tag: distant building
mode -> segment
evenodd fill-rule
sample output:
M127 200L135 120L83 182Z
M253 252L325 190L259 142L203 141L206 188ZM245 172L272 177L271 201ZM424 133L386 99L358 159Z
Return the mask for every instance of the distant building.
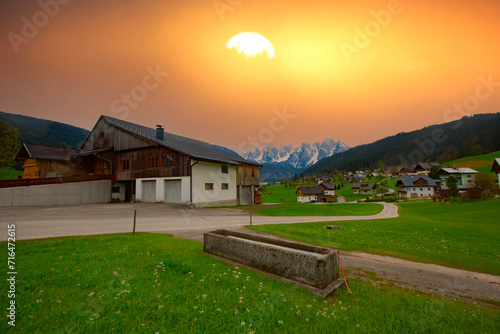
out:
M320 186L323 190L325 195L329 195L334 196L335 194L336 185L332 183L321 183Z
M326 193L322 186L310 186L298 187L296 192L297 196L297 202L301 203L320 202L334 202L334 196ZM331 193L331 189L329 189L328 192Z
M353 189L353 193L356 194L375 194L377 186L377 184L375 183L353 183L351 187Z
M491 172L496 173L498 174L499 184L499 188L500 186L500 158L496 158L493 163L492 167Z
M415 175L411 176L403 176L397 181L396 186L399 187L398 195L403 197L410 198L429 197L435 194L441 185L441 181L433 179L426 175Z
M441 165L437 162L428 162L430 163L424 162L420 162L415 165L415 170L418 176L419 175L428 175L430 172L431 168L436 167L441 167Z
M475 186L475 176L478 172L477 171L467 167L452 167L450 168L441 168L437 173L442 181L446 180L450 175L456 178L459 191L464 191ZM443 189L447 190L446 187L443 181Z

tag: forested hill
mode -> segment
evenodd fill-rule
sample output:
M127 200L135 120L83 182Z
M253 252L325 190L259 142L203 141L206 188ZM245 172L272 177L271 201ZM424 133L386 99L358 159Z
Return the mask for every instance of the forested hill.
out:
M435 161L444 162L467 156L487 153L500 150L500 113L494 114L481 114L469 117L465 117L460 120L438 125L429 126L419 130L407 133L400 133L394 136L385 138L370 144L360 145L349 150L324 159L318 162L304 171L304 175L327 173L337 170L357 170L366 168L375 169L379 160L388 165L405 165L423 161Z
M0 119L7 119L13 127L17 128L21 134L20 142L24 143L73 148L79 148L85 139L89 132L88 130L57 122L26 116L1 112L0 113Z

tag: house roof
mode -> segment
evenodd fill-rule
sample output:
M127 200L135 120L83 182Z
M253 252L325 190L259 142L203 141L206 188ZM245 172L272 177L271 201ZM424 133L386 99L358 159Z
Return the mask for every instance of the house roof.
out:
M433 167L440 167L441 165L437 162L420 162L416 164L415 169L418 169L429 170Z
M472 169L467 167L454 167L452 168L441 168L438 173L439 174L469 174L478 173L478 171Z
M122 130L141 137L147 140L189 156L195 159L210 161L234 165L250 164L252 165L261 166L258 164L247 160L241 157L218 149L214 147L209 143L181 136L165 132L164 133L164 138L160 139L156 137L157 130L143 126L107 116L103 115L100 117L107 123Z
M329 190L335 190L336 188L335 184L331 183L327 184L328 183L323 183L322 182L321 187L324 187L328 189Z
M303 194L306 195L316 195L318 194L323 195L324 192L322 187L320 186L312 186L308 187L299 187L297 191L300 189Z
M376 188L376 183L372 182L373 183L353 183L351 187L353 189L367 190L371 190Z
M79 150L69 148L59 147L46 146L33 144L23 144L17 156L20 158L27 158L47 160L68 161L71 159L71 156L79 152Z
M491 172L495 173L499 173L500 175L500 158L495 158L497 159L494 159L492 167Z
M428 186L435 187L440 185L440 181L438 180L433 179L428 176L424 175L413 175L409 176L402 176L398 181L396 185L401 187L401 183L404 187L415 187ZM426 184L416 184L415 182L420 179L426 180Z

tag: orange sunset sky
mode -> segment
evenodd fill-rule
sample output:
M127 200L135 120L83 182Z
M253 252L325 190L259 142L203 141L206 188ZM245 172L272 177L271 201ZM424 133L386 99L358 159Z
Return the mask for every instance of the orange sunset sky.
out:
M304 1L235 0L131 1L125 0L97 1L43 0L39 1L1 1L0 6L0 110L63 122L90 130L101 113L154 128L159 123L169 132L236 149L251 136L256 137L273 124L272 144L297 144L332 138L354 146L374 141L390 135L460 118L460 113L446 111L456 104L470 103L465 114L500 112L500 0ZM273 44L276 55L271 59L263 55L248 59L224 46L231 37L246 30L264 35ZM284 125L276 121L275 112L291 114ZM123 98L133 92L136 97L127 103ZM149 73L159 70L156 79Z

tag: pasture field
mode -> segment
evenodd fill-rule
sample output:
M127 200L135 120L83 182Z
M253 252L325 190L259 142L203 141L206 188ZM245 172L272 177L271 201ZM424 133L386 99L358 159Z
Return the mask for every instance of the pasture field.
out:
M372 220L340 221L335 224L341 226L342 230L327 230L322 227L332 222L252 226L248 228L278 235L287 238L307 243L346 250L355 250L384 255L388 255L416 261L434 263L446 266L500 275L500 201L499 199L493 199L484 201L460 201L442 204L430 201L420 202L411 201L398 203L399 218Z
M57 238L38 240L20 241L16 242L16 318L15 327L8 325L6 316L0 323L0 333L266 333L437 333L494 333L500 326L498 311L482 307L452 301L446 298L426 295L389 286L380 286L354 279L348 281L352 294L343 286L327 299L314 296L308 291L267 277L247 269L236 267L202 253L202 246L200 242L174 238L164 234L133 234ZM9 301L5 288L0 301L5 308ZM0 271L7 273L7 261L0 261ZM4 241L0 246L5 249L7 245Z

